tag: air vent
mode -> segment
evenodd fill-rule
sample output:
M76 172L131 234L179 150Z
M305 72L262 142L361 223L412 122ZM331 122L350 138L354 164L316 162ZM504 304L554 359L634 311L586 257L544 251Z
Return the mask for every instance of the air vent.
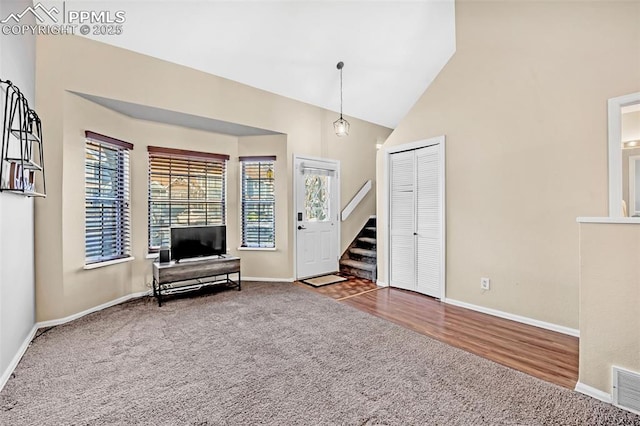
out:
M640 415L640 374L625 370L618 367L613 367L613 401L615 405Z

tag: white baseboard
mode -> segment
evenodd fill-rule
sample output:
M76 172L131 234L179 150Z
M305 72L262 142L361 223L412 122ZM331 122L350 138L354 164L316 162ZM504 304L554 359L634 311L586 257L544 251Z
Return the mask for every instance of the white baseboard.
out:
M49 320L37 323L36 326L39 328L57 326L69 322L87 315L107 308L134 299L151 295L152 291L148 289L148 291L133 293L91 308L81 312L59 319Z
M20 347L12 359L10 363L0 377L0 391L2 390L20 361L22 357L28 348L38 329L38 324L35 324L28 334Z
M388 287L388 285L382 281L378 280L377 279L376 284L377 286L382 287Z
M275 278L253 277L249 277L243 276L241 277L242 281L248 281L269 282L293 282L296 280L293 278Z
M580 382L576 382L575 391L597 399L606 403L612 404L613 400L611 394L609 394L593 387Z
M445 298L443 302L453 305L461 307L483 313L502 318L526 324L576 337L579 337L579 330L559 325L538 320L489 308L468 303L449 298Z

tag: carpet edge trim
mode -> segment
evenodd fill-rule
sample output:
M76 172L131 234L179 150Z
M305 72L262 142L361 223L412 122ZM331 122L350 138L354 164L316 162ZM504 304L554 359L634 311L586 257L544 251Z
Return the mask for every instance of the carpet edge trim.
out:
M610 394L578 381L576 385L574 390L579 393L592 397L601 401L609 404L613 404L613 398Z
M576 337L580 338L580 331L576 329L538 320L531 318L505 312L494 309L468 303L449 298L442 299L445 303L475 311L525 324Z
M39 327L36 322L25 338L23 342L7 367L0 377L0 390L1 392L11 376L29 347Z

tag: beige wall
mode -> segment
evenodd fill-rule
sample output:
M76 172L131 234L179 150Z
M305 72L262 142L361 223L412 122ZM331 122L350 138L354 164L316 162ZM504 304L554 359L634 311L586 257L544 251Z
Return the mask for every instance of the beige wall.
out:
M376 184L376 145L385 141L386 135L382 136L373 128L369 126L364 126L362 122L352 122L350 134L358 134L361 138L372 143L360 144L351 143L350 137L337 137L333 131L333 127L324 129L328 146L327 157L341 160L341 203L342 209L346 206L368 180L372 180L373 188L365 197L349 217L347 221L341 223L341 254L345 251L370 217L376 214L376 194L375 190ZM325 112L325 121L332 121L336 119L333 112Z
M390 134L389 129L351 118L352 132L348 138L338 139L331 131L335 113L194 70L79 37L50 36L37 38L37 107L46 137L47 184L50 196L36 205L36 295L38 320L58 319L136 291L146 290L149 282L150 261L145 259L147 195L146 145L158 145L230 154L227 215L230 248L236 249L238 230L238 152L240 146L251 147L250 142L230 137L227 144L224 136L130 119L67 93L73 91L286 133L286 151L281 149L284 171L280 174L286 183L286 198L290 201L292 194L292 157L294 153L339 159L344 170L354 171L342 179L343 199L350 198L349 192L375 176L375 144ZM84 210L81 169L84 163L81 133L86 128L130 141L136 146L132 158L132 190L133 262L86 271L81 269L84 246L82 239ZM247 269L249 276L272 278L289 278L293 276L293 217L286 209L277 210L286 216L275 219L285 233L279 236L279 252L266 254L246 253L247 260L260 258L260 268ZM369 216L375 213L375 202L369 201L343 225L341 247L346 247ZM286 254L284 263L267 262L263 259Z
M256 277L275 279L284 279L292 277L292 272L289 268L290 248L288 244L288 237L287 218L291 214L292 206L287 195L287 181L286 177L289 173L287 167L287 135L239 137L238 156L267 155L276 155L276 160L274 172L275 182L275 205L276 213L275 234L276 247L274 251L267 249L243 249L238 252L242 263L242 273L245 278ZM240 236L241 228L240 217L241 213L238 209L238 220L237 231ZM234 249L239 247L241 241L239 237ZM241 189L238 184L238 197L241 193Z
M579 382L607 393L611 393L611 367L616 366L640 373L640 317L637 310L640 305L640 227L636 224L580 224L580 327Z
M457 50L451 60L385 143L385 147L446 134L446 228L447 236L446 297L575 329L578 325L578 228L575 217L607 215L607 99L640 90L640 2L467 2L456 3ZM383 186L378 186L378 211L379 231L386 226ZM491 290L483 293L479 286L480 277L491 277ZM379 258L379 279L386 280L386 260ZM382 155L378 155L378 181L383 182ZM379 239L379 248L386 244L386 239Z

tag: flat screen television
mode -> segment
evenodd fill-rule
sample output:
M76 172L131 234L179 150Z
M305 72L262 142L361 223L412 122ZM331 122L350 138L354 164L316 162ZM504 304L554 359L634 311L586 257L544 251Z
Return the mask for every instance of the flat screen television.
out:
M226 254L226 226L222 225L216 226L203 226L171 227L171 259L177 261L184 259Z

